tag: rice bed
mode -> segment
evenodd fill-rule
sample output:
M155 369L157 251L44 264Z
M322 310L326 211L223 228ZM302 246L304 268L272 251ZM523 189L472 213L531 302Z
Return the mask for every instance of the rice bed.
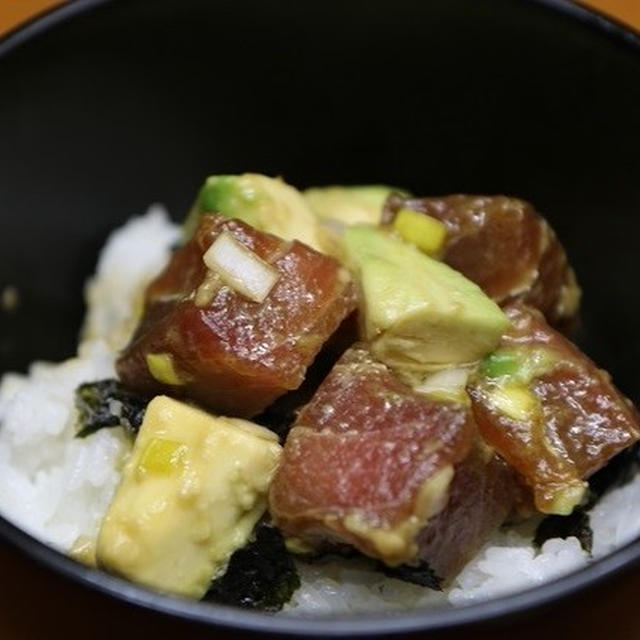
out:
M75 439L74 389L81 383L114 376L115 355L125 344L133 328L132 310L137 307L145 285L166 264L172 244L179 238L179 231L162 208L154 205L144 216L134 218L110 236L99 258L96 274L86 288L87 307L86 322L76 357L59 364L35 362L27 375L6 373L0 383L0 513L33 536L65 553L80 539L95 539L102 519L118 483L121 467L131 446L120 428L104 429L84 439ZM586 565L591 559L575 538L548 540L538 552L533 548L531 534L513 530L500 531L463 570L445 594L383 576L358 562L315 564L298 563L302 584L283 613L291 615L323 615L426 607L459 606L533 586ZM593 559L606 554L640 534L640 476L632 482L607 494L592 510Z

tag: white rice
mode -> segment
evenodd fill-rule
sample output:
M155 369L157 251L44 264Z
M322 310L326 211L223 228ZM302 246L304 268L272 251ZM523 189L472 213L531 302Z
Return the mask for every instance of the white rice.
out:
M86 294L88 307L83 334L77 356L60 364L36 362L30 368L28 376L7 373L0 384L0 512L34 536L67 553L78 539L94 539L120 477L120 467L131 445L120 429L104 429L85 439L77 439L74 391L80 383L115 377L114 363L117 351L127 342L135 323L135 311L146 285L167 262L171 245L179 238L179 231L161 207L154 206L145 216L133 219L110 236L99 258L96 275L87 285Z
M123 349L135 327L136 313L141 307L145 285L167 264L171 247L180 238L180 228L170 222L166 210L158 204L151 207L144 216L131 219L121 228L112 233L99 257L95 276L88 282L85 293L87 304L87 311L83 333L83 339L101 338L107 341L114 351Z
M67 553L79 539L93 540L119 480L121 466L131 446L120 429L104 429L84 439L75 439L74 390L80 383L113 376L116 353L129 339L145 286L164 265L180 231L170 221L162 208L155 206L144 216L133 219L110 236L98 262L97 273L87 286L87 315L77 356L60 364L34 363L26 376L8 373L0 381L0 513L41 540ZM299 562L302 585L286 609L288 615L322 615L425 607L458 606L530 587L586 565L591 560L575 538L548 540L539 552L532 547L531 536L514 531L500 531L464 569L445 594L386 577L357 562L310 565ZM594 534L593 557L599 557L640 535L640 476L632 482L607 494L591 512L591 524Z

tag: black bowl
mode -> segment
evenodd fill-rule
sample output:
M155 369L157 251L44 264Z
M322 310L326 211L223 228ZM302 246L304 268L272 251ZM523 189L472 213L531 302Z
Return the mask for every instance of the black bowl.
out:
M639 305L634 276L640 269L637 239L640 228L640 41L635 35L593 13L564 1L384 0L276 0L108 2L76 1L39 19L0 41L0 288L11 284L20 291L20 306L12 313L0 313L0 370L24 369L32 359L61 359L73 353L83 308L80 290L108 230L155 201L165 202L178 218L184 214L205 174L250 170L283 175L294 184L386 182L427 194L458 192L509 193L531 200L548 216L568 250L585 290L583 346L634 400L640 398L637 364L640 354ZM372 634L460 627L537 608L600 582L640 561L640 540L585 569L532 590L462 609L299 621L166 597L75 564L0 518L0 536L56 572L143 607L210 624L272 632L315 635Z

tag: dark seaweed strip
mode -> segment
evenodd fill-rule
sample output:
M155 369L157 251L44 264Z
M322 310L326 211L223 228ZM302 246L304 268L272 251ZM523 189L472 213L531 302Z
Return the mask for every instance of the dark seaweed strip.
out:
M552 515L543 519L538 526L535 533L534 543L537 547L541 547L548 539L555 538L566 538L574 535L579 541L582 547L586 552L591 553L593 540L593 534L590 524L589 516L584 507L579 507L567 516Z
M335 548L328 552L321 552L297 557L308 564L321 564L333 561L350 562L348 561L365 562L372 569L389 577L435 590L442 591L442 579L436 575L426 562L413 566L405 564L395 567L391 567L379 561L375 561L351 547L346 546Z
M593 538L588 512L606 492L626 484L636 475L640 468L640 446L636 444L623 451L615 457L603 468L589 478L589 494L586 504L577 508L568 516L560 516L554 515L544 518L537 527L533 543L539 547L547 540L555 537L564 538L575 536L579 541L584 550L591 554Z
M640 469L640 445L636 443L620 453L616 456L603 468L589 478L590 500L589 498L588 508L594 506L599 499L609 490L625 485L633 478Z
M133 437L138 431L142 423L148 402L147 399L126 389L120 382L114 379L106 379L80 385L75 391L75 404L79 414L79 430L75 437L83 438L103 428L122 426Z
M402 565L395 567L390 567L382 563L377 563L376 569L388 577L394 578L438 591L442 591L442 579L435 574L428 564L423 562L416 566L406 565Z
M278 611L287 603L300 584L299 576L291 555L287 550L282 535L276 528L266 525L260 525L256 531L254 540L233 554L225 574L213 582L204 599L219 603L267 611Z

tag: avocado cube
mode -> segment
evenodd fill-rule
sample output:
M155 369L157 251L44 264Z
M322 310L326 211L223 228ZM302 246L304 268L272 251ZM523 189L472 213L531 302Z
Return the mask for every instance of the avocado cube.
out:
M364 309L363 337L371 342L374 355L393 368L417 372L439 366L477 361L485 356L497 346L501 336L510 326L509 320L496 304L476 285L448 266L429 257L417 249L379 228L362 225L346 229L343 238L344 253L348 264L357 276L362 298L360 307Z
M322 220L334 220L346 225L363 224L378 225L381 221L383 206L388 196L392 193L400 193L406 195L404 191L383 185L357 185L355 186L336 186L316 187L305 190L303 194L312 211Z
M316 219L300 192L279 178L272 178L259 174L246 173L241 175L216 175L208 177L200 190L196 200L184 224L184 232L187 239L193 236L202 215L209 213L217 213L226 217L239 219L259 230L273 234L285 240L298 240L317 250L322 250L322 234Z
M272 431L240 419L213 416L163 395L151 400L120 484L103 521L97 542L97 562L105 570L161 591L199 599L205 594L212 580L223 573L233 552L246 544L256 523L265 511L267 492L281 456L281 447Z

